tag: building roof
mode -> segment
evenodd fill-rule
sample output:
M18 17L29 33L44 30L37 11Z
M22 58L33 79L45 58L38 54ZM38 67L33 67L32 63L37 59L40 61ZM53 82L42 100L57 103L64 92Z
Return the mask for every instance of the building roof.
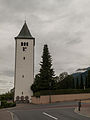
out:
M17 37L14 38L16 39L34 39L31 34L26 23L26 20L20 32Z

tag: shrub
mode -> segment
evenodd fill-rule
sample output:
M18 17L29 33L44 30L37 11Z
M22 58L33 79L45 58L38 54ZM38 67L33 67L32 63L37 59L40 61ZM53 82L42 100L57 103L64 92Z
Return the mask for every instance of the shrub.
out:
M13 100L14 98L14 92L10 92L0 95L0 99L1 101L6 100Z
M4 108L15 107L16 105L15 101L14 103L6 103L8 102L4 100L2 101L1 102L1 108Z
M37 92L34 93L33 96L40 97L42 95L54 95L67 94L75 94L86 93L90 93L90 88L85 90L81 89L67 89L53 90L45 90Z
M40 92L36 92L34 95L38 98L40 98L40 94L42 94Z

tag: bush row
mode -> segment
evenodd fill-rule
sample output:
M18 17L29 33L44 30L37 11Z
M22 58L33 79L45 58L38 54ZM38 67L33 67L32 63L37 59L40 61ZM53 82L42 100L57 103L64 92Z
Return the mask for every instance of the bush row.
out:
M10 92L0 95L0 99L1 101L6 100L13 100L14 96L14 92Z
M0 108L4 108L15 107L16 105L15 101L14 103L7 103L7 101L3 100L2 102L1 100L1 104Z
M45 90L37 92L34 93L33 96L39 97L43 95L54 95L67 94L75 94L86 93L90 93L90 88L84 90L82 89L67 89L53 90Z

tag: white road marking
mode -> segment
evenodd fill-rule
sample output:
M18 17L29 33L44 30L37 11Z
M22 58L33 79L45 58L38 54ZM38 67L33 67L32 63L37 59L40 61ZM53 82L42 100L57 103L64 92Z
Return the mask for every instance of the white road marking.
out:
M43 112L43 114L47 116L56 120L57 120L59 119L55 117L46 113L47 112Z

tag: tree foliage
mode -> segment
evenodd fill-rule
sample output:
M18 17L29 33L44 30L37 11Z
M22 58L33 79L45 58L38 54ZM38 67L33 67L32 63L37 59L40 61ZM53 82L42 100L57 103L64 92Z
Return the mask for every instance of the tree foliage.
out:
M90 88L90 70L88 70L87 82L87 87Z
M77 77L76 82L76 89L79 89L80 87L79 83L79 79Z
M81 75L80 85L80 89L83 89L84 87L82 74Z
M48 45L46 44L45 43L43 50L42 61L40 63L41 69L40 67L39 75L38 73L35 77L35 80L32 86L31 87L31 88L33 91L34 92L42 90L45 90L54 89L55 84L54 77L54 71L52 67L52 59L48 49Z
M74 86L74 80L72 75L68 75L68 76L57 84L57 89L67 89L72 88L73 90Z
M59 77L60 81L61 81L67 77L68 75L68 73L66 72L64 72L60 74Z
M85 79L85 87L88 88L87 77Z
M40 83L39 85L40 81L39 82L40 77L38 73L35 77L34 82L31 87L31 89L34 93L38 91L39 89Z
M10 90L10 92L3 94L0 95L0 99L1 101L4 100L13 100L14 98L14 92L11 92Z

